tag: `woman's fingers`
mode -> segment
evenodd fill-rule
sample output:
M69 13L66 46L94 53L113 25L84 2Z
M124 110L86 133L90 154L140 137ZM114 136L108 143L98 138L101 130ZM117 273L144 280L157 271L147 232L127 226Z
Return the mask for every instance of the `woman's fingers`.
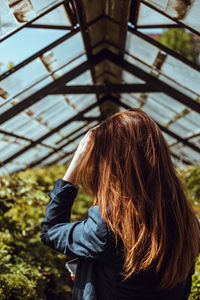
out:
M92 139L92 132L89 130L82 140L81 140L77 149L76 152L80 153L78 154L84 153L86 152L88 148L91 143Z
M91 146L92 136L93 134L90 129L80 142L72 160L69 166L63 179L70 182L74 184L76 184L76 179L78 171L83 160L86 154Z

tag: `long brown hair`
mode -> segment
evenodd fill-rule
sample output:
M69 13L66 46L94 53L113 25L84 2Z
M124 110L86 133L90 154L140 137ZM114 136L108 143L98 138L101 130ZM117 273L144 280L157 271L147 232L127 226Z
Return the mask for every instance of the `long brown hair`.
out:
M99 205L103 218L114 233L117 241L121 238L124 248L124 280L128 279L131 275L155 266L155 273L163 273L159 284L160 288L172 288L178 283L186 279L198 255L199 229L195 216L185 194L172 162L167 144L158 126L149 116L139 109L134 109L112 115L93 130L93 141L79 171L78 178L79 183L94 197L94 204Z

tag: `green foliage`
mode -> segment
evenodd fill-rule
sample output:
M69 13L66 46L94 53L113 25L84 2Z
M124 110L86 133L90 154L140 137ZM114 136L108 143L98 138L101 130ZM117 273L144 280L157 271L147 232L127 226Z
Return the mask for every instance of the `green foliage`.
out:
M190 60L196 63L199 63L198 59L199 55L199 48L197 44L193 39L193 35L182 28L173 28L167 30L163 32L162 38L160 40L161 43L171 49L177 52L185 57Z
M52 188L54 183L58 178L63 176L65 172L65 166L55 166L43 169L31 169L11 175L5 175L0 178L0 300L11 300L15 299L24 300L57 300L71 299L72 282L64 266L65 260L65 256L43 245L40 240L41 224L49 198L47 194ZM200 167L192 167L179 171L187 188L188 194L196 208L200 206ZM79 193L72 210L72 221L85 218L87 215L87 211L91 203L91 198ZM193 276L193 285L190 300L195 300L200 299L200 257L196 265L196 270Z
M63 300L71 299L71 295L72 283L67 270L65 268L65 256L43 245L40 240L41 225L49 198L47 194L52 188L55 181L65 173L65 167L59 166L55 166L44 169L31 169L11 175L5 175L0 178L0 300L19 299L27 299L36 300L40 299ZM90 198L79 194L73 208L72 221L86 217L88 208L90 204Z
M187 193L190 200L191 200L196 213L198 214L198 217L200 217L200 166L192 166L185 169L183 169L179 171L184 184L186 188Z
M186 191L189 199L191 200L194 210L198 217L200 217L200 166L192 166L185 169L183 169L179 170L179 172L185 187L186 187ZM192 278L193 282L191 292L189 299L190 300L196 300L200 299L200 256L199 256L196 264L195 271L195 272Z
M190 295L189 300L199 300L200 298L200 256L199 256L196 264L195 271L195 272L192 278L192 287Z

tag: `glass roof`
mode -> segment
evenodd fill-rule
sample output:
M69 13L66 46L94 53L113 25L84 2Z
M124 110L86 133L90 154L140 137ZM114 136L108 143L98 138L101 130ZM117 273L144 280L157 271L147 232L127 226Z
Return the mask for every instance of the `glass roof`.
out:
M199 0L189 1L180 1L168 0L170 1L162 0L143 0L142 2L146 4L150 4L152 8L156 8L157 9L161 12L165 14L175 20L177 19L178 20L185 25L199 32L200 30L199 14L200 8L200 2Z
M126 18L121 19L120 10L113 11L106 7L103 15L101 11L95 13L93 18L89 7L84 1L85 11L75 11L79 18L75 17L71 1L51 0L19 0L14 5L11 1L1 0L0 5L0 159L0 174L7 172L13 172L30 167L49 165L56 163L67 163L71 158L79 142L88 129L96 125L106 117L104 109L110 109L110 113L133 107L139 107L149 114L159 125L168 143L176 164L182 165L186 161L192 164L200 164L200 126L199 104L200 100L200 68L170 51L147 39L137 28L144 27L172 26L181 24L194 31L199 31L200 25L198 14L200 2L195 0L192 5L185 8L185 15L181 14L174 6L175 0L166 1L150 0L139 1L138 15L131 24L123 23ZM106 88L106 84L114 88L110 91ZM121 92L116 92L114 84L118 90L121 86ZM130 15L135 13L131 10Z
M15 2L11 1L2 0L0 2L1 20L0 35L1 39L5 39L9 35L15 32L24 27L24 24L34 22L38 23L38 18L40 24L69 25L70 25L68 17L66 13L63 5L60 5L65 1L53 0L45 0L41 1L35 0L23 0Z
M142 3L141 2L139 9L138 19L137 22L137 26L142 26L144 27L146 25L169 25L174 24L176 23L165 16L159 13Z
M128 31L127 36L126 50L129 55L124 56L130 62L141 67L148 72L152 72L154 71L157 76L162 78L162 80L180 90L180 89L193 98L196 99L200 93L200 84L199 86L200 78L200 73L176 58L166 53L155 46L146 41L132 33ZM187 80L184 79L187 77Z

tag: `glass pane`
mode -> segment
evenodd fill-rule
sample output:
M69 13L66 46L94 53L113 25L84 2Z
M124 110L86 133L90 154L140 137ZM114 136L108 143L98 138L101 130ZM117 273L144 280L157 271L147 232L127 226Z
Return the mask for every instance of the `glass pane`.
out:
M30 28L24 28L7 39L0 44L1 57L1 61L3 64L2 72L6 71L8 63L11 62L16 65L35 53L48 45L64 35L63 31L57 30L36 29ZM12 50L15 49L15 51Z
M5 160L14 154L19 151L23 148L24 148L24 146L20 144L12 143L5 143L5 146L0 149L1 162ZM2 142L1 145L2 146L3 146ZM8 150L9 148L9 152Z
M90 71L87 71L82 74L78 76L72 80L68 82L68 85L77 85L90 84L92 83L92 79Z
M14 133L25 137L34 140L41 136L42 135L46 134L48 132L48 128L47 127L36 120L32 119L27 115L24 113L20 113L11 119L1 125L2 130L3 129Z
M60 1L53 0L45 0L41 1L35 0L27 0L13 1L8 1L0 0L0 14L1 24L0 29L1 27L0 35L5 36L10 33L18 27L25 25L23 24L32 20L42 12L43 12L52 6ZM40 22L48 22L53 19L55 23L59 22L59 24L63 24L60 22L65 22L68 26L69 22L65 12L63 6L59 6L61 7L56 8L41 18L43 20Z
M142 107L142 109L146 112L160 124L165 124L169 122L173 117L174 119L175 114L174 112L168 109L164 106L158 102L152 97L148 97L148 99L147 99Z
M133 75L126 71L122 71L122 79L124 83L131 83L129 84L138 83L144 83L145 81Z
M40 145L35 146L37 147L32 148L16 158L16 159L13 160L13 162L18 163L22 163L26 165L27 165L39 159L45 155L52 151L51 149L44 147Z
M187 113L187 118L198 126L199 130L200 128L199 129L200 120L200 114L194 111L191 111L188 115Z
M73 155L68 155L57 162L59 163L57 164L61 165L65 165L68 160L72 159Z
M52 146L54 147L56 143L56 142L60 140L62 136L60 134L56 133L52 135L51 136L44 140L43 141L44 144L47 145Z
M62 25L71 26L71 25L63 5L61 5L47 14L33 23L36 24L45 24ZM39 11L43 9L48 6L49 3L46 2L55 2L55 0L45 1L44 0L40 1L36 0L31 0L32 3L35 10L38 11Z
M84 117L87 117L85 118L90 117L99 117L101 113L100 114L100 110L99 107L97 107L91 110L85 114L84 113Z
M142 3L140 5L138 19L137 25L154 25L175 24L175 22L174 22L168 18L159 13L152 9Z
M191 134L196 131L199 127L199 126L190 121L187 117L183 117L185 118L180 118L178 121L179 124L188 129L188 133Z
M163 73L169 77L170 79L175 80L180 84L192 91L198 93L196 94L200 94L200 72L191 68L191 67L176 59L168 55L161 69Z
M131 94L121 94L121 102L126 104L130 106L131 107L140 107L140 105L139 101L135 95L132 96Z
M46 69L39 59L35 59L37 60L33 61L8 77L1 81L1 88L8 92L8 99L10 99L25 89L32 85L40 79L47 75L48 75L48 73ZM42 83L33 89L35 91L40 88L41 88L41 84L43 86L52 81L53 80L49 78L47 83L46 81L44 85ZM27 94L30 94L30 90L29 93ZM15 101L17 100L16 98Z
M189 140L190 142L194 144L198 147L200 147L200 134L199 132L199 136L193 138Z
M180 113L184 110L188 108L187 107L181 103L177 101L169 96L163 93L151 93L150 96L152 98L157 102L173 112Z
M0 169L0 175L11 173L13 173L25 168L25 165L24 164L12 163L8 163L7 165Z
M169 146L173 143L176 143L177 141L177 140L166 133L162 131L162 133Z
M178 121L174 123L169 126L169 129L173 131L171 132L178 133L176 134L184 138L186 136L191 132L188 128L184 126Z
M186 146L184 146L183 148L182 146L181 153L182 153L186 155L189 159L195 161L197 164L200 163L200 157L199 153L198 153L192 149Z
M50 127L55 127L76 114L76 112L73 107L68 104L65 100L65 98L61 95L51 95L53 96L44 97L46 98L42 100L44 104L44 101L48 102L48 105L45 106L45 109L42 109L42 107L39 102L31 106L31 109L34 113L34 117L39 119L44 123Z
M127 53L128 52L139 60L143 61L141 62L145 62L149 65L153 65L158 53L158 48L143 40L137 36L129 32L127 32L126 49Z
M196 30L200 32L199 12L200 10L200 2L199 0L189 1L167 0L146 0L146 2L148 2L162 11L173 18L177 19L181 21L185 24Z
M68 135L72 132L76 130L85 124L85 123L81 121L79 122L76 121L77 122L73 121L75 122L72 122L60 130L60 132L63 136L67 136Z
M18 23L9 7L7 1L1 0L0 3L0 37L13 30L19 26Z
M95 99L93 95L84 95L86 96L82 96L78 98L76 98L73 102L73 97L71 97L70 103L74 105L75 105L75 107L79 110L77 111L81 111L83 110L92 104L97 102L96 97Z
M53 48L52 52L53 52L58 65L60 66L69 61L73 59L79 55L84 52L84 48L81 35L79 32L71 37L54 48Z

